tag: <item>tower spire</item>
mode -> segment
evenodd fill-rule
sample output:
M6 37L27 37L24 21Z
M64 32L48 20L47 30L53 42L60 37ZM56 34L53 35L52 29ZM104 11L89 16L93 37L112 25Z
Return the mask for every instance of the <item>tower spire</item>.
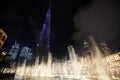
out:
M47 48L49 50L50 45L49 47L50 41L50 30L51 16L51 10L50 5L46 14L45 23L44 22L43 26L40 36L38 44L41 46L43 46Z
M48 55L50 44L50 31L51 17L51 2L48 9L48 10L46 14L45 22L44 22L42 30L40 36L37 46L37 50L35 51L37 51L36 56L39 56L40 58L44 57L46 59Z

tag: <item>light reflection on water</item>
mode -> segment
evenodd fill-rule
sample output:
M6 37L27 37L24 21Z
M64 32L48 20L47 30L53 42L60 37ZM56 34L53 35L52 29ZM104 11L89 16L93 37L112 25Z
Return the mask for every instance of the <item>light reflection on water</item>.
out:
M65 78L67 79L63 78L47 78L43 77L45 78L37 77L32 77L30 78L23 78L13 79L16 80L74 80L76 79Z

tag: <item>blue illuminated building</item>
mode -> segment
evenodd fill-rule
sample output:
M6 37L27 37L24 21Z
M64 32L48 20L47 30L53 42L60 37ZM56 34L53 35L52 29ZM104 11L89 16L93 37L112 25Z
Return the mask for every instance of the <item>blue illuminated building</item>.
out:
M9 52L11 55L11 59L15 60L20 63L23 63L25 59L26 59L28 63L32 63L30 62L37 57L41 58L39 59L41 60L43 56L44 61L47 61L49 49L50 47L50 31L51 17L51 9L50 5L46 14L45 21L43 25L42 30L40 34L40 37L39 37L37 45L35 51L34 49L34 53L32 53L32 49L26 46L22 47L21 46L21 50L18 43L17 42L16 40L15 43L10 50L10 52Z
M15 40L15 42L10 49L9 54L11 55L10 60L11 58L11 65L15 65L17 62L18 57L20 49L19 43Z
M34 55L36 56L34 57L38 57L39 55L40 60L43 56L45 61L46 61L48 56L49 49L50 45L50 30L51 16L51 8L49 7L46 15L45 22L43 25L43 26L40 36L37 46L36 51Z
M10 56L11 54L11 59L14 60L16 59L19 51L20 50L19 43L17 43L16 39L15 42L12 46L9 52Z
M26 58L27 62L27 63L31 63L33 56L32 49L26 46L25 46L21 48L20 48L19 44L15 39L15 42L11 47L9 52L11 61L11 65L14 66L16 66L18 62L21 64L23 63Z
M26 46L22 47L22 48L20 52L19 59L19 63L23 63L25 59L27 62L27 64L31 63L32 59L32 54L33 56L32 51L32 49Z

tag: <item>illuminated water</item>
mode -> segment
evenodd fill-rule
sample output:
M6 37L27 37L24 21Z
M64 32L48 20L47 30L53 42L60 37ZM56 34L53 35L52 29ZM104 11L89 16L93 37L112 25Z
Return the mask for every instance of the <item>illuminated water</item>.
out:
M74 79L81 80L120 80L120 62L113 62L108 58L104 58L96 43L92 37L90 36L89 38L93 47L92 48L91 53L92 51L92 55L90 56L82 57L78 57L75 53L74 48L71 46L68 47L68 49L70 60L65 60L65 59L61 61L53 61L52 63L52 56L50 52L49 54L48 61L46 65L44 62L43 60L39 65L39 58L36 58L35 64L34 64L31 66L26 66L26 60L23 65L18 67L16 71L15 80L33 80L76 80Z

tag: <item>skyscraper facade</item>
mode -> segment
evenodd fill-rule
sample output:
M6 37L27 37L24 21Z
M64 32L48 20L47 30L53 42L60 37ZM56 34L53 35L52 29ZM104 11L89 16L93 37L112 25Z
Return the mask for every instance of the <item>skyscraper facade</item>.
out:
M9 52L10 56L11 54L11 59L14 60L16 60L18 54L20 49L19 43L17 43L16 39L15 42L12 46Z
M40 59L44 58L45 62L47 59L50 45L50 30L51 16L51 9L49 6L47 13L46 14L45 23L43 25L42 32L41 30L40 38L39 38L37 46L35 52L34 56L37 57L41 58Z

